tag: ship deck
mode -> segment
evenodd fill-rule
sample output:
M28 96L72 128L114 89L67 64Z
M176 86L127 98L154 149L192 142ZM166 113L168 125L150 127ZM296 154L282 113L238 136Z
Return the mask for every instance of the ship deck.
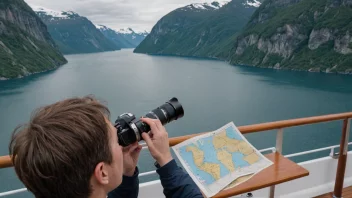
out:
M275 163L274 164L253 176L254 177L231 189L227 189L218 193L217 197L230 197L239 195L244 198L249 192L255 197L280 197L285 198L308 197L314 197L318 198L333 197L331 192L335 190L335 194L341 197L348 198L352 198L352 152L348 146L352 146L352 142L349 142L350 124L352 117L352 112L335 114L278 121L237 127L242 134L257 133L272 130L277 130L275 147L264 148L258 152L269 154L264 155ZM338 131L331 131L341 135L340 145L334 145L301 152L282 155L284 129L292 127L327 122L336 121L338 120L343 121L342 133ZM160 180L154 180L139 184L140 198L161 198L165 197ZM304 155L316 153L318 152L325 152L327 156L324 156L295 164L290 158ZM176 145L190 138L205 133L169 138L170 147ZM0 156L0 169L5 168L12 167L11 156ZM5 192L0 192L0 197L10 196L27 191L26 187L19 189L15 189ZM141 177L156 174L155 170L144 172L138 176ZM143 149L147 149L147 145L142 143Z
M343 198L352 198L352 186L348 187L343 189L343 193L342 194ZM329 193L315 197L316 198L329 198L333 197L333 193L331 192Z

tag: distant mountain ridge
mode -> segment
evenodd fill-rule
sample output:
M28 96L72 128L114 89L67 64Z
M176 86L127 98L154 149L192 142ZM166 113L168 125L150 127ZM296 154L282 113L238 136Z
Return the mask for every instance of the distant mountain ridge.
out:
M142 31L136 31L129 27L127 28L123 28L116 30L117 33L126 34L130 34L134 33L137 34L146 35L150 33L146 30Z
M227 49L231 48L228 41L245 26L250 19L252 15L262 2L262 0L233 0L231 1L226 1L207 3L193 3L183 7L174 10L160 19L146 38L133 52L137 53L158 54L203 57L216 57L221 56L223 44Z
M134 48L138 46L146 37L149 33L147 31L139 32L135 31L131 28L127 28L116 30L114 30L106 26L102 25L96 25L97 29L99 29L104 35L107 38L113 42L118 46L122 48Z
M235 65L243 65L281 69L304 71L332 73L352 74L352 0L234 0L221 4L214 2L210 4L191 4L173 11L161 18L144 41L134 50L135 53L158 54L213 58L223 60Z
M28 75L53 69L68 62L65 59L47 30L46 26L26 3L22 0L1 0L0 3L0 80L22 77Z
M57 11L37 6L31 6L37 14L47 26L49 32L59 47L63 54L67 54L90 53L120 50L121 48L113 43L102 34L95 26L92 22L85 17L81 16L73 11Z

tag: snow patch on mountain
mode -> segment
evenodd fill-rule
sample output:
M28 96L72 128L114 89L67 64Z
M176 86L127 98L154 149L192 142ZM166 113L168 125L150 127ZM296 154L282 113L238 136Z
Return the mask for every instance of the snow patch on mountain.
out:
M116 31L119 33L124 34L131 34L135 32L130 28L123 28Z
M220 1L216 3L219 3L219 6L222 7L230 2L231 1Z
M255 0L247 0L245 4L244 2L244 5L247 5L255 7L259 7L261 4L259 1Z
M193 6L195 8L200 9L204 9L205 11L206 7L204 6L208 4L193 3L195 4L191 4L190 7Z
M148 30L140 31L135 30L135 33L140 34L145 34L146 35L150 33L151 32L146 31Z
M118 34L137 34L144 35L142 34L146 35L150 33L149 32L145 30L143 31L136 31L131 28L123 28L116 30L110 28L104 25L96 24L94 24L97 29L105 31L107 30L111 30Z
M95 25L98 30L107 38L118 46L122 48L134 48L138 46L146 37L149 33L146 31L136 31L130 27L126 28L113 29L105 26L103 25Z
M149 34L149 32L145 30L144 31L140 31L132 30L134 29L127 27L129 28L122 28L116 31L117 33L124 34Z
M186 7L186 8L191 9L205 10L210 10L208 9L214 10L218 9L227 4L228 3L230 2L228 1L215 1L211 3L194 3L187 6ZM185 11L187 10L181 9Z
M215 1L211 3L193 3L182 8L181 9L182 11L195 10L196 12L200 12L202 10L216 10L222 7L230 2L231 1ZM262 4L257 0L244 0L243 5L246 6L254 7L258 7Z
M67 19L72 15L78 15L78 14L72 11L58 11L43 7L34 5L30 5L33 10L34 11L38 13L42 13L46 15L51 16L54 18L58 18Z
M108 30L109 28L103 25L100 25L94 24L97 29L102 30Z

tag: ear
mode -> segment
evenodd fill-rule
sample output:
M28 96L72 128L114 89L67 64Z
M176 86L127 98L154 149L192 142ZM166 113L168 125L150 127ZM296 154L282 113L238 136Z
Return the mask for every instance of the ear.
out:
M94 171L94 176L96 180L97 183L103 185L105 185L109 183L109 179L108 175L107 166L103 163L105 162L101 162L97 164Z

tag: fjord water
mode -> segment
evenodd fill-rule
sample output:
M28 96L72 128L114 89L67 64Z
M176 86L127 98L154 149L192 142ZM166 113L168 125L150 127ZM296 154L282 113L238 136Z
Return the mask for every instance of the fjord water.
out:
M238 126L287 119L352 111L352 77L343 75L310 73L304 72L283 71L230 65L222 61L174 57L156 56L134 54L131 49L113 52L65 56L70 62L56 70L19 79L0 82L0 156L8 154L8 144L12 130L19 124L28 121L31 113L34 109L69 97L82 96L93 94L98 98L105 101L111 112L112 123L118 115L125 112L130 112L139 117L173 97L177 97L184 106L185 116L181 119L165 126L171 137L214 130L232 121ZM342 120L328 123L285 129L283 152L286 154L339 144L342 125ZM276 130L267 132L244 135L252 144L259 149L275 146L275 140ZM13 168L0 170L0 192L24 187L16 178ZM153 170L153 163L148 152L143 151L139 163L140 172ZM300 161L328 155L329 150L318 154L291 159L296 161ZM8 197L33 197L28 192ZM142 182L151 178L141 178Z

